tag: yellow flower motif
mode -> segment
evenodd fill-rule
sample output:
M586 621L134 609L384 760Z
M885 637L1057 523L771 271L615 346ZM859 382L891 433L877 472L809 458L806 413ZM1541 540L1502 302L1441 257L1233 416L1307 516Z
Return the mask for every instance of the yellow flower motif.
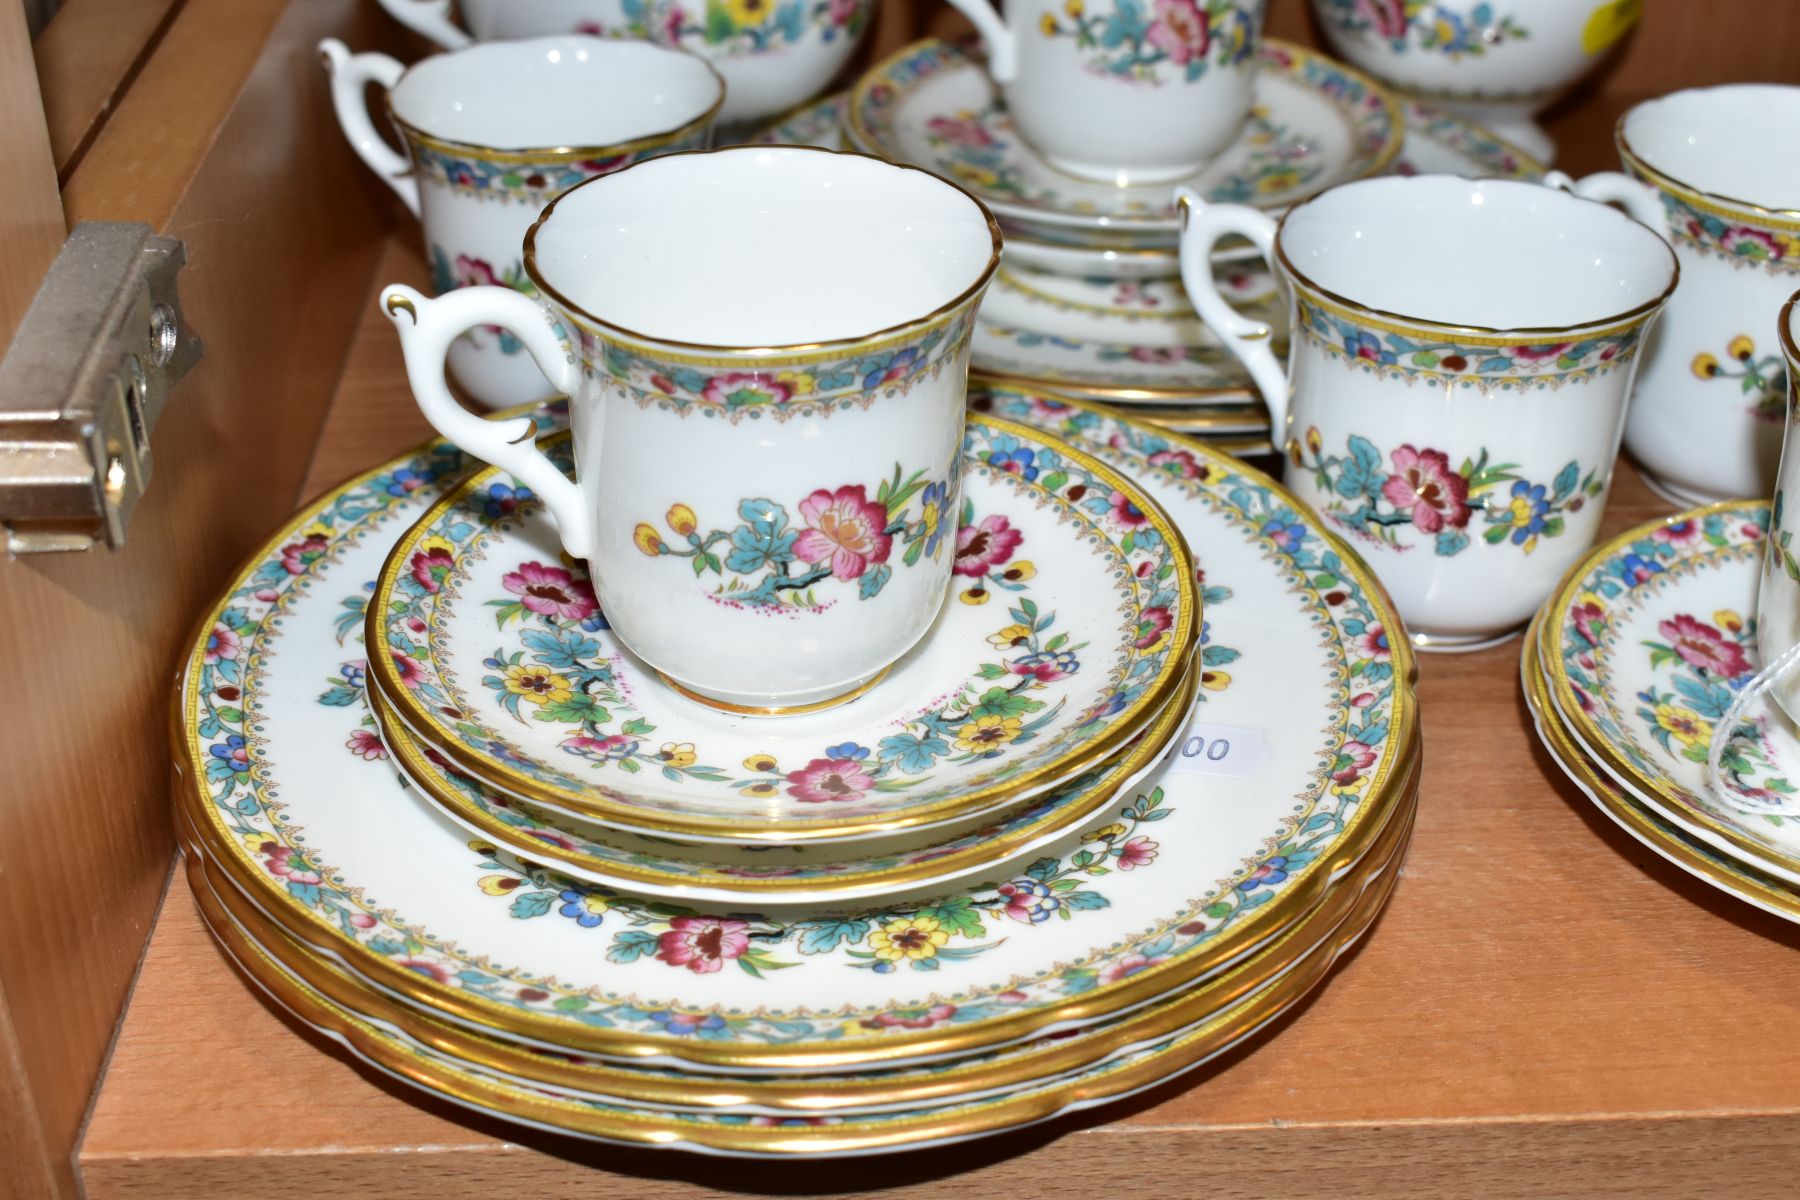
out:
M1507 510L1512 525L1516 527L1523 527L1531 524L1534 513L1534 507L1527 497L1519 496L1512 500Z
M1066 14L1074 19L1079 19L1083 16L1085 9L1082 0L1067 0L1064 7Z
M1113 840L1123 836L1128 832L1127 827L1122 823L1112 823L1096 830L1090 835L1089 840Z
M1712 725L1690 709L1660 703L1655 710L1657 723L1684 745L1709 744L1712 734Z
M1308 448L1314 455L1319 454L1322 448L1322 435L1317 426L1309 426L1305 436L1305 441Z
M684 504L677 503L667 511L666 520L669 527L677 533L684 536L691 535L697 527L697 518L692 509ZM641 529L648 526L640 526Z
M754 754L743 759L743 766L753 772L764 773L776 771L777 761L774 756L767 754Z
M1741 361L1749 360L1755 354L1755 343L1748 335L1737 335L1728 344L1727 349L1730 356Z
M261 854L264 847L276 841L273 835L261 833L242 834L242 841L245 846L252 854Z
M1710 379L1716 377L1720 371L1720 364L1717 358L1709 353L1700 353L1692 361L1690 369L1695 376L1702 379Z
M995 170L964 163L950 163L950 169L961 181L975 188L989 188L997 186L1001 180L999 174Z
M956 744L957 748L966 752L981 752L995 748L1015 738L1021 732L1022 720L1018 717L1004 717L997 715L985 715L975 718L957 731Z
M1257 191L1266 195L1287 191L1296 187L1303 181L1299 171L1291 169L1272 171L1262 176L1257 182Z
M788 387L792 394L796 397L810 395L816 390L816 380L814 376L807 373L789 371L777 374L776 381Z
M1027 643L1032 631L1029 626L1014 623L1004 627L987 638L988 642L995 647L1002 650L1011 649Z
M1023 582L1035 577L1037 572L1034 564L1027 560L1019 560L1009 565L1001 573L1002 578L1010 582Z
M935 957L939 948L949 941L950 935L934 917L919 917L895 919L869 935L869 944L878 959L889 962L905 959L918 960Z
M765 782L756 782L748 785L740 789L741 794L747 797L758 799L771 797L777 794L779 790L775 783Z
M983 588L979 586L974 586L961 592L959 598L964 604L975 606L987 603L991 595Z
M1714 622L1723 630L1733 633L1740 633L1744 628L1744 621L1740 614L1732 610L1726 609L1716 610L1713 616Z
M641 552L649 556L655 556L666 552L666 547L656 530L648 524L640 522L634 529L633 538L634 543Z
M716 0L737 27L758 27L766 23L775 6L774 0Z
M694 744L690 742L682 743L663 743L657 756L667 766L681 768L693 765L698 760Z
M1059 33L1059 25L1054 15L1050 13L1044 13L1040 19L1040 29L1043 36L1054 37Z
M1205 690L1214 691L1221 691L1229 687L1232 677L1227 673L1219 671L1205 670L1202 675L1201 684Z
M522 885L524 881L516 876L500 875L483 876L477 883L482 891L490 895L499 896L508 894Z
M521 664L515 664L506 668L503 684L506 691L520 696L529 702L540 705L565 702L573 697L573 684L568 678L537 667Z

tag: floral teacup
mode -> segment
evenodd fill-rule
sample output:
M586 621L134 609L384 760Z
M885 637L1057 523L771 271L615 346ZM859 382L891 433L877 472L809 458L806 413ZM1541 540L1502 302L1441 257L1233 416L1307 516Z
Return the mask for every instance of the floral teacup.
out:
M573 33L648 41L687 49L712 61L726 80L729 93L718 120L732 126L764 120L802 104L819 94L845 65L868 24L876 0L458 0L467 31L450 20L451 0L378 0L393 17L445 48L460 48L470 42Z
M1775 485L1775 466L1782 449L1786 392L1781 356L1766 337L1770 316L1800 281L1800 160L1787 148L1800 145L1800 86L1735 85L1682 91L1634 106L1619 122L1615 141L1630 176L1608 171L1571 184L1565 175L1552 178L1585 196L1622 204L1639 220L1665 233L1681 262L1682 282L1649 344L1624 439L1654 488L1683 507L1734 497L1767 495Z
M1423 175L1359 181L1331 189L1291 209L1279 224L1254 208L1206 205L1184 192L1188 220L1181 247L1184 284L1199 313L1245 363L1270 409L1275 440L1288 451L1285 481L1366 553L1422 647L1469 649L1506 635L1525 622L1594 539L1608 489L1641 340L1676 284L1675 254L1652 231L1612 208L1536 184ZM1247 236L1260 247L1291 295L1290 351L1285 371L1270 348L1270 329L1235 311L1219 293L1206 259L1216 240L1229 235Z
M382 302L399 330L415 399L445 438L506 471L543 499L569 555L588 560L606 618L622 642L688 695L737 712L811 709L861 693L928 630L946 594L955 550L942 531L955 528L970 334L974 310L1000 260L999 226L975 198L930 174L860 155L799 147L750 147L660 157L579 185L551 204L525 238L524 269L549 306L510 288L467 288L430 302L409 287L387 287ZM467 329L488 324L511 329L570 405L577 479L572 483L529 440L529 421L482 421L456 404L443 383L444 350ZM572 359L552 327L556 320L575 335Z
M1800 526L1800 445L1790 435L1800 421L1800 292L1794 293L1780 310L1776 330L1788 371L1785 429L1790 436L1783 448L1772 506L1768 544L1765 553L1757 604L1757 642L1763 664L1773 663L1800 645L1800 548L1794 545L1796 531ZM1800 723L1800 671L1781 671L1770 683L1770 693L1791 719Z
M1191 174L1237 140L1250 111L1257 50L1264 17L1263 0L1008 0L1009 24L987 0L951 0L977 27L988 51L990 74L1003 87L1007 106L1020 134L1055 168L1083 178L1126 184L1168 182Z
M1440 106L1463 113L1544 162L1554 156L1554 142L1532 117L1569 87L1638 22L1644 0L1312 0L1314 12L1334 53L1383 81Z
M337 117L355 151L420 219L436 292L477 284L501 284L529 292L532 287L520 258L520 241L547 201L573 185L658 154L706 146L725 90L721 79L703 59L677 50L587 37L558 37L484 45L427 58L409 68L380 53L352 54L334 38L318 47L329 74ZM500 327L470 330L450 350L450 367L459 383L478 402L497 409L541 399L550 391L517 337ZM394 152L376 131L363 95L370 82L385 90L388 112L404 140L408 154Z

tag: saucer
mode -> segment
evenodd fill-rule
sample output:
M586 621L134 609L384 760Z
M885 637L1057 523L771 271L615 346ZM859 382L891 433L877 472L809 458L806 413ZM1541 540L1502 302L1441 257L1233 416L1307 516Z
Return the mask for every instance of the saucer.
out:
M1690 875L1756 907L1788 920L1800 922L1800 892L1794 884L1764 873L1695 836L1694 828L1674 821L1630 793L1620 790L1609 776L1586 755L1568 731L1553 700L1541 665L1542 619L1535 618L1526 632L1521 657L1521 680L1536 732L1550 757L1577 788L1631 837Z
M1395 175L1451 174L1474 178L1491 177L1538 183L1549 169L1543 162L1466 117L1405 97L1396 97L1404 116L1405 138L1401 152L1387 172Z
M543 863L578 880L667 899L724 904L755 900L770 904L828 904L923 893L1033 853L1077 827L1155 767L1185 719L1199 681L1192 671L1175 698L1116 758L958 835L858 856L834 842L821 845L683 846L666 838L630 835L560 813L549 813L490 788L417 743L397 724L381 720L379 696L369 694L381 737L403 778L458 824L512 854ZM1088 849L1104 857L1113 849L1108 838L1095 836Z
M934 39L910 45L868 71L854 86L843 121L849 144L893 161L923 167L963 185L1021 232L1043 228L1080 232L1090 245L1113 238L1119 244L1173 244L1181 228L1173 197L1176 186L1191 186L1210 202L1247 204L1279 211L1336 184L1381 173L1400 150L1405 127L1397 105L1368 77L1321 55L1273 39L1263 42L1251 115L1240 138L1211 164L1184 180L1120 187L1074 178L1051 167L1016 133L983 61L959 45Z
M949 822L1025 798L1107 758L1168 702L1180 684L1199 621L1186 548L1165 515L1123 474L1030 428L972 419L965 429L960 513L952 593L932 630L882 680L851 704L776 720L747 718L690 702L623 649L599 612L581 563L561 564L554 524L534 498L519 501L516 482L496 468L479 472L440 501L394 547L369 606L368 629L388 652L373 658L371 676L388 708L418 740L503 792L632 832L743 842L829 840ZM727 562L717 585L722 602L746 603ZM547 448L567 457L566 437Z
M847 90L833 93L798 107L770 122L751 136L746 144L757 145L803 145L832 150L845 149L841 120L850 96Z
M1199 318L1178 281L1084 278L1005 265L997 272L977 314L971 349L971 368L986 374L1009 376L1071 394L1123 403L1192 405L1211 401L1243 403L1257 392L1243 364ZM1285 345L1288 305L1272 274L1260 263L1214 267L1221 291L1247 317L1270 324L1280 345Z
M1199 639L1203 699L1173 758L1131 790L1109 840L1121 852L1099 861L1080 831L1051 846L1014 877L951 890L927 908L804 917L708 913L554 879L478 842L403 786L357 707L367 671L355 642L372 581L402 535L471 464L451 447L432 446L353 479L309 505L250 559L203 622L182 677L175 712L179 807L216 864L284 929L382 993L499 1038L642 1063L750 1073L895 1067L989 1051L1128 1013L1241 960L1320 903L1402 804L1418 755L1411 654L1373 576L1276 483L1221 454L1096 409L1023 394L1005 398L1009 411L1080 435L1083 445L1180 507L1180 526L1202 550L1207 623ZM538 417L542 428L563 417L556 406Z
M1572 738L1617 786L1717 851L1791 883L1800 883L1800 803L1789 813L1738 809L1719 800L1706 785L1705 763L1713 727L1759 664L1754 615L1770 509L1764 502L1727 501L1647 524L1605 543L1575 568L1546 610L1549 618L1540 635L1544 669L1559 716ZM1800 794L1800 739L1771 704L1753 705L1725 765L1729 788L1758 805Z

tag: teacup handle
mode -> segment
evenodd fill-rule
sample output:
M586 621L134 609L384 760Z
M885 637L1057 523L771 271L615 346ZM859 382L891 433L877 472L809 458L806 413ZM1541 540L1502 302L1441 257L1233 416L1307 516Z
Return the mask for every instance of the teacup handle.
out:
M1017 76L1017 40L1013 32L988 0L949 0L950 4L967 17L976 28L987 51L990 75L998 83L1005 84L1013 82Z
M1550 171L1543 177L1544 184L1586 199L1623 206L1628 215L1660 234L1667 227L1659 195L1653 186L1620 172L1598 172L1577 180L1562 171Z
M1246 366L1271 415L1271 429L1279 447L1287 422L1289 385L1285 370L1271 348L1273 331L1269 325L1247 318L1226 301L1218 289L1211 261L1217 243L1230 234L1244 237L1255 245L1277 279L1281 278L1274 257L1275 220L1259 210L1242 205L1208 204L1194 191L1185 187L1175 190L1183 218L1179 247L1179 269L1188 297L1206 325L1220 336L1225 346Z
M392 88L405 68L397 60L379 53L352 54L342 41L329 37L321 41L318 48L329 77L333 105L342 130L356 153L403 201L416 218L421 213L417 181L410 175L411 164L407 157L391 148L380 136L370 116L364 90L372 82L385 91Z
M399 332L408 379L417 404L437 432L461 449L515 476L542 499L557 525L563 546L572 557L587 558L594 540L581 490L536 446L531 419L488 420L469 412L451 395L446 378L446 355L455 339L476 326L499 325L516 334L554 388L571 396L579 384L579 369L568 356L545 307L535 299L508 287L486 286L461 287L433 300L402 284L383 288L381 305Z
M450 19L451 0L379 0L380 6L402 24L446 49L458 49L470 44L473 38Z

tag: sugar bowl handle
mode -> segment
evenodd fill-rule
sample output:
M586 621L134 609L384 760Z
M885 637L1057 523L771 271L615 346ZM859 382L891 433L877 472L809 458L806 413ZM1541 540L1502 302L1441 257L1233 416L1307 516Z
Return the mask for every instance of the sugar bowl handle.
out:
M1005 84L1013 82L1017 76L1017 42L1015 34L988 0L949 0L950 4L968 18L976 28L986 48L990 76L998 83Z
M1211 261L1217 242L1232 234L1249 239L1258 249L1274 274L1279 278L1273 252L1276 222L1262 211L1239 205L1208 204L1194 191L1185 187L1175 190L1183 221L1179 247L1180 275L1189 298L1205 324L1246 367L1270 411L1272 436L1279 448L1286 432L1289 387L1286 373L1271 348L1273 331L1268 325L1240 314L1219 292Z
M380 6L402 24L446 49L458 49L470 44L472 39L468 33L459 27L450 18L452 0L379 0Z
M379 53L352 54L342 41L330 37L319 42L319 52L329 77L333 105L342 130L356 153L403 201L416 218L421 211L417 181L410 175L411 164L407 157L391 148L380 136L370 116L365 98L365 88L372 83L386 91L394 86L404 68L397 60Z
M1598 172L1577 180L1562 171L1550 171L1543 178L1544 184L1583 198L1620 206L1633 218L1660 234L1666 229L1666 223L1657 188L1620 172Z
M445 357L455 339L476 326L499 325L515 333L556 390L571 395L579 384L579 371L566 352L548 311L536 300L510 288L490 286L463 287L431 300L408 286L391 285L382 290L381 306L399 332L409 382L418 406L441 435L465 451L515 476L542 499L556 523L564 547L573 557L587 558L592 545L592 527L580 489L536 446L531 419L488 420L467 411L452 395L446 382Z

